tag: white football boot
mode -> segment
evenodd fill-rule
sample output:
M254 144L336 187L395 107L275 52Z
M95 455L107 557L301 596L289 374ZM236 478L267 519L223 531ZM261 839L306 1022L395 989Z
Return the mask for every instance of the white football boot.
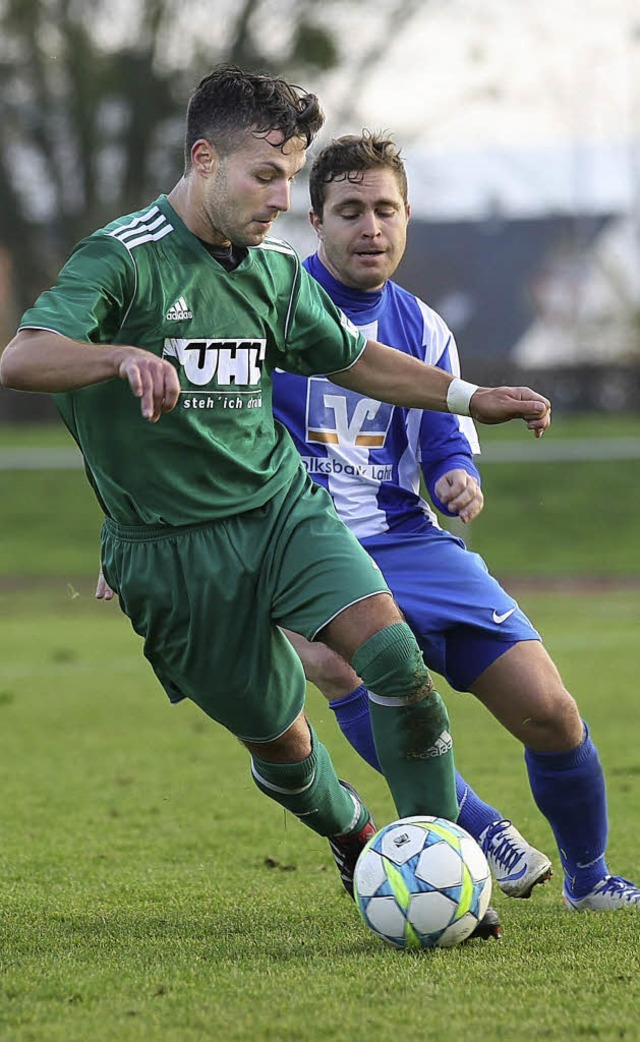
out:
M552 876L552 863L546 855L529 844L509 820L504 819L493 823L484 830L479 839L479 843L487 859L490 868L502 892L511 897L518 898L529 898L535 885L545 882Z
M632 909L640 910L640 889L636 885L622 877L607 875L594 886L591 891L581 897L572 896L566 881L563 888L563 902L566 908L571 911L603 911L628 910Z

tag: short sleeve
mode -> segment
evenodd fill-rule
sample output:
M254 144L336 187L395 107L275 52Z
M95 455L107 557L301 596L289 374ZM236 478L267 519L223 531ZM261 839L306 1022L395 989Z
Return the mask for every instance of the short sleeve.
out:
M79 243L61 270L54 286L42 293L33 306L23 314L19 328L48 329L82 342L109 343L115 338L123 322L135 291L135 267L127 250L108 234L96 234Z
M285 330L283 355L279 363L282 368L301 375L330 374L349 368L355 363L366 345L366 338L334 303L328 295L304 267L300 266L291 300L291 310Z

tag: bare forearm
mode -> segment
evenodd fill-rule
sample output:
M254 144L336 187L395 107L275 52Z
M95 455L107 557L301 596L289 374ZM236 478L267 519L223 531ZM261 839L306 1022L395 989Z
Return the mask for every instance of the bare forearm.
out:
M333 382L372 398L411 408L443 412L447 411L447 391L452 379L451 374L371 340L360 358L351 369L330 376Z
M476 420L489 424L502 423L512 419L522 419L537 438L541 437L550 424L550 403L548 399L527 387L478 387L394 349L374 341L369 341L355 364L348 370L330 375L333 382L371 398L410 408L472 416Z
M51 332L36 330L22 330L10 343L0 359L0 384L17 390L47 392L52 393L70 391L116 378L127 381L132 392L140 401L142 416L153 422L175 407L179 398L180 388L177 373L171 363L148 351L132 346L85 344Z
M18 390L45 392L65 392L98 383L118 376L123 354L122 347L84 344L52 332L35 330L19 332L6 348L0 359L0 382L4 386Z

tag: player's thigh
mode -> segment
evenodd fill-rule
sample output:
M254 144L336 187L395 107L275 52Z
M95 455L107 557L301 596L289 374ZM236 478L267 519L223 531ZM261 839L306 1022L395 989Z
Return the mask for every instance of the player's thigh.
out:
M106 579L119 591L121 606L144 641L144 652L172 702L187 697L242 740L269 741L283 733L298 716L304 703L305 685L303 669L289 642L271 620L269 600L257 597L257 567L262 555L255 525L247 532L235 518L233 523L216 522L150 538L115 538L107 533L102 545Z
M583 726L575 701L565 688L557 667L540 641L531 640L517 643L494 661L471 684L470 689L511 733L533 747L545 748L544 740L549 736L547 743L553 749L572 748L582 740Z
M332 502L326 491L303 475L301 482L283 504L280 527L271 547L268 568L261 581L261 588L272 597L274 617L278 624L311 640L315 639L344 610L372 599L392 604L388 587L378 567L335 513Z

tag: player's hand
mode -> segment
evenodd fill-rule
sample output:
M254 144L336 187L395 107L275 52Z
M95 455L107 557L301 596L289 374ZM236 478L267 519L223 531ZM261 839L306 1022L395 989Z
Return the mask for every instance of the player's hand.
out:
M108 601L114 598L114 592L106 581L101 567L100 566L95 595L97 599L102 599Z
M537 438L542 436L551 423L551 404L548 399L527 387L497 387L493 388L479 387L472 396L470 402L470 413L473 418L484 424L496 424L519 418L526 422L528 429L532 430Z
M120 378L127 380L134 395L140 399L142 416L151 422L156 422L164 412L172 411L179 399L180 386L176 370L170 362L142 349L132 347L122 348L122 357L118 360L117 374Z
M463 469L454 469L441 476L435 484L434 489L435 494L451 513L459 517L462 522L467 524L480 514L484 505L484 497L480 486L476 478Z

